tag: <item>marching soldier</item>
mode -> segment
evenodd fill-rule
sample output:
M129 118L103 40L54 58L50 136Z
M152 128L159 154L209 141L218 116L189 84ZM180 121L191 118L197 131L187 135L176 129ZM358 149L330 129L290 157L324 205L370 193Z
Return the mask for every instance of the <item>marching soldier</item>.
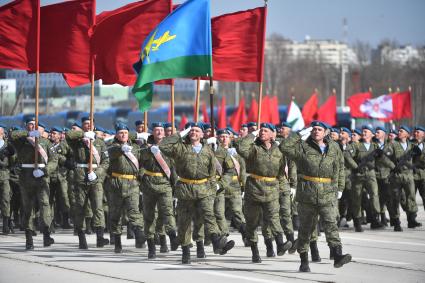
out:
M414 169L414 173L415 191L419 191L419 195L421 196L424 207L425 209L425 127L417 126L414 131L414 137L416 141L417 147L421 150L421 154L414 157L413 161Z
M0 209L2 213L3 219L3 234L6 235L13 229L10 216L11 212L11 198L12 194L9 182L9 169L11 164L11 159L15 152L14 148L8 142L6 138L5 126L0 125Z
M336 196L337 192L343 190L344 182L344 172L343 159L337 144L330 142L325 139L326 126L322 122L315 121L311 123L311 127L300 132L300 135L294 135L289 138L282 141L280 148L290 159L295 161L297 166L299 176L296 197L298 204L298 209L300 220L300 224L298 236L298 252L300 253L301 265L299 270L302 272L309 272L308 248L309 248L310 237L318 216L323 220L326 237L328 244L334 255L334 267L338 268L351 261L351 254L342 255L342 245L339 236L335 212Z
M26 124L26 130L17 131L13 131L11 135L11 141L16 149L18 162L22 169L19 177L21 188L23 215L23 228L25 229L26 241L26 249L30 250L34 249L32 234L35 230L31 218L34 208L35 201L37 201L39 206L43 237L43 246L47 247L54 243L54 239L50 237L50 225L52 221L52 216L49 203L49 180L48 176L55 171L57 164L57 159L54 153L50 149L50 142L46 139L42 137L43 131L41 127L35 128L35 123L34 119L29 119ZM37 163L35 160L35 148L37 145L38 157ZM36 137L38 140L36 143Z
M227 237L221 235L215 219L213 205L209 197L212 190L216 191L216 170L213 150L208 146L203 145L201 142L203 135L202 126L195 122L192 127L190 127L181 133L182 137L177 134L164 138L159 146L153 146L154 150L158 149L173 160L176 165L176 171L179 177L176 187L175 192L178 202L177 206L178 222L178 236L182 249L182 264L190 264L191 227L191 222L193 214L199 212L204 220L204 224L212 242L215 253L224 254L234 246L234 241L227 241Z
M104 233L105 223L103 207L103 202L104 192L102 187L109 164L109 160L107 156L105 143L101 139L97 138L90 123L89 117L82 117L82 131L69 131L66 135L66 139L73 151L76 167L74 171L75 197L76 202L75 217L75 225L79 239L79 249L88 249L86 238L82 230L84 225L85 208L87 203L90 202L93 213L93 226L95 227L97 239L96 246L101 247L108 244L109 240L103 237ZM93 156L92 161L89 165L90 147L92 147Z

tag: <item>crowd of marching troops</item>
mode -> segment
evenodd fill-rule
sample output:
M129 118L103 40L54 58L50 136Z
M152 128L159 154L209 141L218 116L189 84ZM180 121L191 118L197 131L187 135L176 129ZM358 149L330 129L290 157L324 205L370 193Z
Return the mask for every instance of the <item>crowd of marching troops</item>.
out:
M268 258L298 251L301 260L300 271L309 272L309 251L313 262L321 261L317 245L317 236L324 231L335 267L339 267L351 261L351 254L342 254L342 246L338 230L352 221L355 232L363 232L363 226L370 223L370 229L385 229L390 224L396 232L403 231L400 220L400 205L406 215L408 228L422 226L416 220L417 211L416 192L425 200L425 128L401 126L397 131L367 126L352 131L347 128L332 128L318 120L297 133L291 133L291 125L285 122L280 125L248 123L242 125L238 134L230 128L214 129L206 123L188 123L183 131L174 133L170 123L151 123L149 134L142 121L136 121L136 132L131 132L126 124L117 123L113 132L91 125L89 118L85 117L68 129L57 127L47 128L41 121L35 126L35 119L28 119L24 128L0 126L0 183L1 213L3 217L3 234L13 233L16 226L25 232L27 250L34 249L33 238L38 231L42 233L44 247L54 244L52 234L56 228L73 229L80 249L88 249L86 234L96 233L96 247L113 244L115 253L122 253L121 235L125 226L128 238L135 239L135 248L148 248L148 259L156 258L156 245L160 246L160 253L168 253L167 235L172 252L181 247L183 264L190 263L192 242L196 242L196 258L206 258L204 245L212 244L214 253L224 255L235 246L235 242L228 239L230 225L240 233L245 247L251 247L253 263L261 262L258 246L257 228L261 227ZM110 233L110 241L104 235L105 231ZM297 239L293 234L298 229Z

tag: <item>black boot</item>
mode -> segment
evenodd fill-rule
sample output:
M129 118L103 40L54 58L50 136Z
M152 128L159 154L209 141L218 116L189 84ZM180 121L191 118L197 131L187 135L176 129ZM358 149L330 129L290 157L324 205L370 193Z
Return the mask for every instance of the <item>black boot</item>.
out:
M115 245L115 239L114 235L115 234L109 233L110 239L110 245Z
M401 228L401 224L399 218L395 218L390 220L394 221L393 222L394 226L394 231L397 232L401 232L404 230Z
M335 268L339 268L348 263L351 261L352 257L350 254L342 254L342 247L340 246L335 246L337 247L333 247L334 251L334 266Z
M279 256L283 256L286 252L288 250L292 247L292 242L288 241L284 243L283 240L283 235L281 234L279 234L275 236L276 246L277 244L277 255Z
M299 227L299 216L297 215L293 215L292 219L293 225L293 227L294 231L298 231Z
M182 246L182 264L189 264L191 263L190 256L190 247L188 246Z
M155 242L154 238L149 238L151 239L147 239L148 249L148 259L155 259L156 257L156 249Z
M244 245L245 247L249 247L250 245L249 241L247 240L246 233L246 224L244 223L242 223L239 229L240 234L241 232L242 239L244 243Z
M223 254L225 254L234 247L234 243L235 244L233 240L227 241L227 237L225 236L219 236L216 234L212 234L211 237L211 241L213 245L213 249L215 254L225 255Z
M312 241L311 243L310 241L311 260L313 262L321 262L321 257L320 257L316 241Z
M197 251L197 258L206 258L206 254L205 253L203 241L196 241Z
M330 260L334 260L334 249L332 248L330 248L330 254L329 258Z
M114 238L114 252L117 253L117 254L122 253L122 247L121 238L121 234L115 234L113 238ZM112 237L111 238L112 240Z
M15 233L14 228L14 222L12 218L9 218L9 231L12 235L13 234Z
M414 228L422 226L422 224L416 221L416 217L417 217L416 213L407 213L408 224L408 228Z
M26 250L34 250L33 239L32 235L32 231L27 229L25 232L26 240L26 247L25 245Z
M292 244L291 248L288 251L289 254L291 254L295 253L296 249L296 242L294 238L294 234L292 233L286 235L287 241L291 242Z
M353 220L354 224L355 232L362 232L364 231L361 225L361 221L360 218L354 218Z
M133 231L132 226L129 222L127 225L127 239L134 239L135 237L135 235Z
M109 244L109 240L105 238L104 237L104 232L103 227L96 227L96 247L104 247L104 246Z
M159 236L156 232L154 235L154 239L155 245L160 245L160 241Z
M384 225L380 223L379 218L379 217L380 216L376 215L372 217L370 227L373 230L384 229L385 227Z
M54 239L50 237L50 233L49 228L45 227L43 231L43 246L46 247L50 246L54 243Z
M257 242L252 242L250 246L251 246L252 256L252 262L255 263L260 263L262 262L259 252L257 244Z
M91 224L91 218L87 217L86 219L85 217L85 226L86 224L85 234L90 235L93 233L92 227Z
M381 222L380 220L380 222L382 225L387 227L388 225L388 223L385 213L380 213Z
M77 229L77 233L79 240L79 249L83 249L87 250L88 248L88 247L85 234L80 228L78 231Z
M4 235L8 235L9 233L9 217L5 217L4 215L3 220L3 227L2 231Z
M160 253L168 253L169 251L167 243L166 235L160 235Z
M144 248L145 246L146 238L144 233L141 227L137 227L134 229L135 243L135 247L138 248Z
M266 246L266 256L269 257L275 257L275 254L273 246L273 239L271 238L266 238L265 237L264 242Z
M306 252L300 254L301 264L299 268L299 271L302 272L310 272L308 256L308 253Z
M170 243L171 251L176 251L178 249L179 243L177 236L175 231L172 231L168 233L169 239L170 239Z
M62 218L62 228L65 229L72 229L73 227L70 222L69 215L69 213L63 213Z

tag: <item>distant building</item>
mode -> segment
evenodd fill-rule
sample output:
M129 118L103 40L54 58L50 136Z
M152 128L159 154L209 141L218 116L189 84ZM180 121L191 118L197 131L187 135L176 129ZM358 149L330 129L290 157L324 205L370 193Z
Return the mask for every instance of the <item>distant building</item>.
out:
M401 65L405 65L411 62L422 60L424 60L425 57L423 56L425 49L424 47L420 48L416 48L410 45L396 47L388 45L380 45L377 49L373 51L373 58L374 62L379 62L380 64L384 64L388 62L400 64Z

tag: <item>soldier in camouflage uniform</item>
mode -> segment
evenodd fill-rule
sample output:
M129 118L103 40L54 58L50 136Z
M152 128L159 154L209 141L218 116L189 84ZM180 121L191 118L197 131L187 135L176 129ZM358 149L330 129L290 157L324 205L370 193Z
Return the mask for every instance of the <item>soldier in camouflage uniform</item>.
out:
M275 129L273 125L268 123L262 123L258 139L256 137L257 131L239 140L236 146L237 152L245 159L247 166L247 173L250 174L247 179L245 191L245 209L247 224L247 239L251 242L252 260L255 264L261 262L257 244L258 240L256 231L261 211L263 214L263 231L270 229L272 235L275 239L277 244L277 255L282 256L292 245L291 241L283 243L283 231L280 223L279 212L279 193L287 183L287 179L285 173L285 159L276 142L274 142L274 133ZM265 238L266 243L272 242L273 238ZM287 190L290 190L288 185Z
M34 119L30 119L27 123L26 130L12 132L11 137L11 142L14 146L17 152L17 159L22 169L19 176L22 200L23 216L23 228L25 229L26 241L26 249L30 250L34 249L32 235L34 228L31 217L36 200L39 206L43 237L43 246L49 246L55 242L50 236L50 232L49 228L52 221L52 216L49 204L49 175L56 170L57 163L57 159L54 153L50 149L50 142L46 139L41 137L43 134L41 127L35 127ZM35 147L38 143L37 164L35 161Z
M73 152L76 165L74 172L74 189L76 202L75 219L75 225L79 239L79 249L88 249L86 238L83 231L85 211L84 210L87 203L90 202L93 213L93 226L95 227L97 239L96 246L102 247L110 242L103 237L105 225L103 206L104 191L102 186L109 166L109 160L106 151L105 143L101 139L97 138L92 130L95 127L90 125L90 119L87 117L82 117L82 127L83 131L69 131L66 135L66 139ZM90 150L91 144L93 149L92 164L88 164L90 159Z
M422 225L416 221L416 214L418 210L415 195L415 185L413 175L413 168L412 157L421 155L421 150L411 142L410 143L409 137L411 130L408 126L401 126L398 133L398 139L390 144L384 149L384 155L390 159L393 163L391 167L392 171L390 176L391 192L391 197L390 220L394 226L394 231L402 231L399 218L400 195L402 190L404 191L406 198L406 211L408 223L408 228L414 228Z
M176 225L173 208L172 186L173 180L172 167L172 161L167 157L162 155L159 151L155 151L164 137L164 127L163 123L152 123L152 135L148 137L147 144L142 148L141 155L141 166L143 166L144 172L141 182L141 187L144 196L143 201L145 225L145 233L147 238L148 248L148 258L153 260L156 256L156 251L154 237L156 230L156 226L165 227L165 231L169 235L172 252L178 249L178 240L176 234ZM161 247L160 252L168 252L166 235L160 235L160 241ZM155 212L157 207L158 209L158 218L162 221L155 221Z
M50 197L52 209L53 213L55 202L59 209L58 210L62 218L61 224L63 229L68 229L72 228L69 222L69 216L70 206L68 194L68 184L66 179L67 175L66 160L71 154L70 149L66 142L61 140L62 129L58 127L53 127L50 132L50 139L52 144L50 149L57 155L58 161L58 166L55 172L50 175Z
M414 130L414 137L416 141L417 147L421 150L421 154L414 157L413 160L414 171L415 193L415 195L418 190L422 199L423 205L425 209L425 127L417 126Z
M5 131L5 127L2 125L0 125L0 208L3 218L3 231L2 231L4 235L9 234L10 230L13 230L13 226L11 225L11 221L10 217L11 209L10 203L12 194L9 182L9 171L10 161L13 156L15 152L14 148L8 142L6 138Z
M336 196L338 191L342 192L344 185L344 161L337 144L329 141L325 139L325 133L326 127L323 123L315 121L311 125L311 127L300 132L300 135L294 135L280 143L280 148L285 155L296 162L297 168L299 175L296 197L300 219L300 224L298 238L298 250L301 260L300 272L309 272L308 248L311 234L314 228L318 214L323 219L324 229L329 248L333 250L334 258L334 267L338 268L351 261L351 255L342 255L342 245L339 236L335 213L336 211Z
M127 126L123 124L116 124L116 137L108 149L109 161L109 169L111 176L109 183L109 193L110 221L111 233L114 237L115 253L122 253L121 237L122 231L122 219L123 211L126 212L130 226L134 229L136 248L141 248L145 237L143 231L143 216L139 210L139 188L138 179L141 157L140 147L136 144L131 142L129 138L129 130Z
M179 177L176 187L175 193L178 200L177 208L178 220L178 235L180 243L182 246L182 263L186 264L190 262L191 226L191 220L194 213L200 210L205 225L213 244L214 252L224 254L234 246L234 241L227 241L227 237L221 235L215 219L213 206L210 200L211 190L215 191L217 186L216 179L216 170L213 150L208 146L203 145L201 142L203 135L201 125L195 123L194 125L181 133L182 136L188 135L183 139L177 134L164 138L159 147L160 151L169 157L173 159L176 166L176 171Z

